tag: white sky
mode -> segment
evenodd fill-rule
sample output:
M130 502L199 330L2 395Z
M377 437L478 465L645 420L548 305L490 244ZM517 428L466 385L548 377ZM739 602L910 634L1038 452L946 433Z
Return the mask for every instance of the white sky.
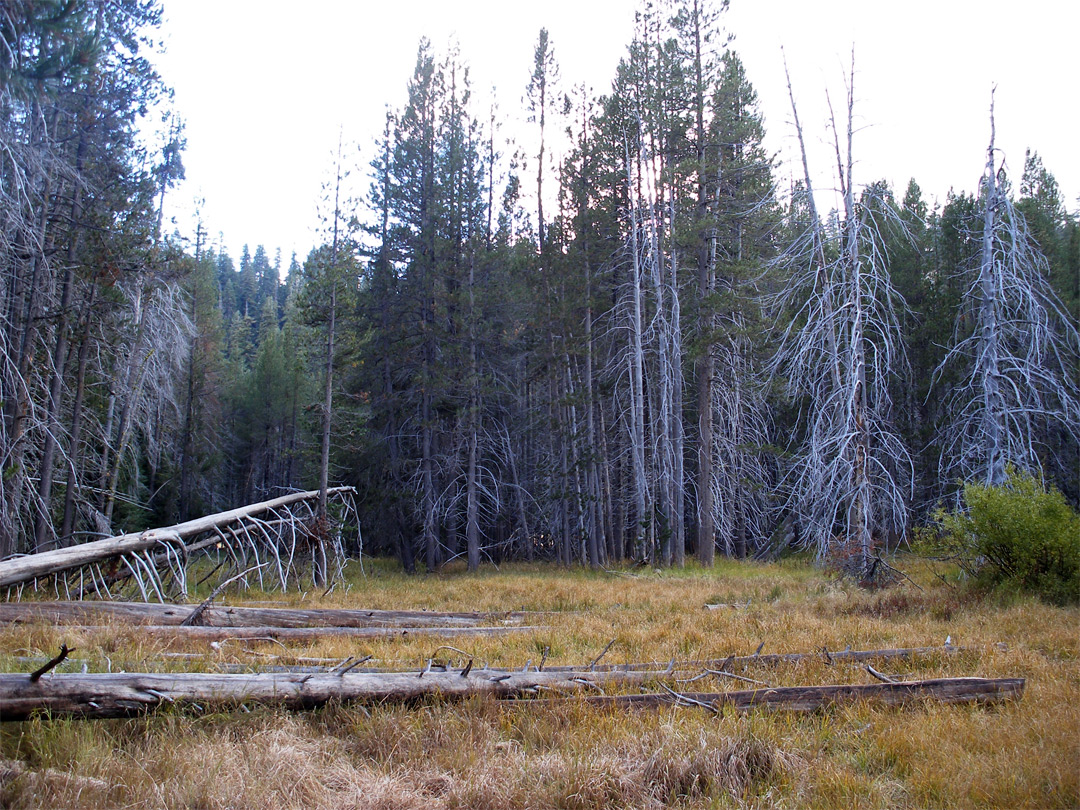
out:
M182 235L194 237L193 200L204 197L202 215L214 243L219 232L235 261L244 243L282 250L283 272L294 249L302 260L315 241L320 187L329 179L340 128L353 147L354 165L364 173L382 129L386 106L403 107L420 37L429 36L438 57L457 40L479 97L494 85L506 133L523 124L523 97L539 27L547 26L566 88L583 82L597 93L605 93L632 36L637 0L548 0L532 4L493 0L165 0L165 54L158 60L161 73L176 90L176 108L187 124L186 180L168 199ZM948 189L974 191L985 160L991 87L996 86L997 141L1018 184L1026 147L1036 149L1063 189L1069 210L1080 210L1080 57L1080 4L1072 0L733 0L725 19L765 114L769 145L784 161L784 185L797 157L780 47L786 52L815 173L832 182L825 93L828 89L840 116L851 49L855 47L856 183L887 178L900 195L913 175L930 201L943 200ZM474 110L484 120L487 102Z

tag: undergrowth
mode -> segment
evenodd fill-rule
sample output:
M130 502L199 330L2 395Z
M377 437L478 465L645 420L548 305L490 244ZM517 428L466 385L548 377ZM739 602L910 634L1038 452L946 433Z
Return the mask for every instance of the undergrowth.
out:
M1007 483L997 487L970 482L963 487L963 508L936 513L938 526L922 533L923 542L934 552L956 561L976 582L1009 591L1033 593L1055 604L1080 603L1080 515L1070 507L1061 493L1028 473L1010 468Z

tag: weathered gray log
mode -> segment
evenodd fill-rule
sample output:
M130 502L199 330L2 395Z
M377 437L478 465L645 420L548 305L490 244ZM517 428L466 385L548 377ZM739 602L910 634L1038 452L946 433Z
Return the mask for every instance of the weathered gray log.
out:
M588 695L572 698L543 699L534 702L541 705L559 703L569 699L583 701L598 707L643 708L677 705L710 707L718 711L728 707L742 712L757 709L810 712L831 706L865 701L888 706L899 706L927 700L939 703L974 703L986 705L1021 699L1025 686L1025 678L990 679L962 677L887 683L782 687L714 693L659 693L620 695Z
M103 673L91 674L50 674L33 683L26 674L0 674L0 721L24 720L37 712L93 718L118 717L142 713L168 703L208 707L253 702L308 709L330 701L403 702L429 696L462 697L484 694L509 697L544 689L573 690L614 681L633 684L655 677L658 673L504 673L477 669L468 671L442 672L314 674Z
M376 627L471 626L495 620L519 622L525 614L396 610L316 609L211 606L200 615L201 625L215 627ZM104 619L159 625L180 625L195 611L195 605L93 601L64 601L42 602L26 601L0 603L0 622L16 622L43 621L55 624L87 623L95 624Z
M509 699L544 690L576 690L616 682L626 685L639 684L662 674L653 672L621 673L496 673L485 669L465 672L307 674L53 674L33 683L26 674L0 674L0 721L24 720L37 713L95 718L117 717L141 714L167 703L201 707L258 702L298 709L312 708L331 701L404 702L430 696L457 698L486 694ZM592 705L621 707L669 705L682 699L717 708L784 710L806 712L838 704L867 701L885 705L901 705L921 701L991 704L1022 697L1025 679L950 678L885 684L784 687L720 693L602 696L591 695L578 698ZM538 700L536 705L550 705L553 700Z
M122 535L77 545L0 561L0 587L18 584L83 566L101 562L115 556L153 549L161 545L180 544L185 539L269 510L284 507L301 501L318 499L319 491L310 491L290 494L275 499L195 519L173 526ZM354 491L353 487L339 487L328 490L332 494Z
M800 653L735 656L719 659L661 662L657 661L622 664L599 665L589 668L589 671L626 671L674 669L680 671L699 669L717 669L723 666L732 667L743 667L754 665L769 667L812 659L822 660L828 663L841 662L860 662L870 660L902 659L941 653L951 654L961 651L961 647L949 645L939 647L893 648L870 650L821 651ZM545 671L561 671L582 668L580 667L548 666Z
M306 642L322 638L348 638L353 639L399 637L410 635L425 635L441 637L484 637L536 631L544 629L536 626L451 626L351 627L283 627L265 626L221 627L166 625L131 625L130 630L140 637L147 638L210 642L234 639L270 639L281 641ZM64 630L73 633L114 633L124 628L113 625L65 625Z

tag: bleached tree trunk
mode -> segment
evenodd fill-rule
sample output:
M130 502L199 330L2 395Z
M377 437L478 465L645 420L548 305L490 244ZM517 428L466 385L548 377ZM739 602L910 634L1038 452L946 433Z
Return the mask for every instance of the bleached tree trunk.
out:
M116 497L116 491L120 469L127 449L133 411L142 395L142 390L149 359L144 343L146 334L145 323L147 308L144 298L146 294L146 281L142 274L136 282L137 288L132 304L135 311L135 329L122 379L114 382L114 389L110 396L110 418L107 423L103 486L103 501L102 510L106 522L111 523ZM112 410L119 392L127 392L121 406L117 438L114 446L111 446L111 422Z
M434 454L433 450L434 430L432 425L431 394L427 388L430 384L430 361L426 356L422 372L425 382L425 388L422 393L421 462L422 492L421 501L423 528L423 542L425 557L425 566L429 572L434 571L438 564L438 538L436 520L436 497L434 475Z
M685 383L683 367L683 353L680 290L678 279L679 262L677 253L673 247L668 264L668 293L671 304L671 405L672 421L671 425L672 493L672 562L680 568L685 564L686 541L685 532L685 428L683 412L683 394ZM670 218L674 228L675 214L674 192L669 195Z
M658 395L652 412L653 420L653 442L654 470L659 509L663 522L659 528L662 532L659 551L661 563L665 566L671 565L671 549L673 485L672 434L672 383L670 337L670 324L667 317L667 297L664 289L662 260L658 245L657 224L654 218L652 225L648 260L655 304L654 325L657 336L657 374L656 387Z
M621 516L622 498L619 499L619 507L615 503L615 494L623 464L618 458L612 463L604 463L600 469L604 521L606 533L605 537L608 559L622 560L624 556L622 540L625 534L625 522ZM600 452L603 459L611 460L604 408L602 406L597 408L599 424ZM611 467L615 467L614 473Z
M249 548L258 557L265 554L275 562L283 590L296 569L294 557L299 531L297 524L313 515L308 503L319 498L318 491L289 494L272 500L186 521L172 526L127 534L25 556L0 562L0 587L16 585L82 568L88 573L87 580L99 585L108 593L107 577L102 576L100 564L110 559L143 555L130 570L134 576L144 577L160 595L161 579L155 571L159 567L173 570L186 564L189 554L211 547L223 545L230 547L230 554L246 555ZM330 494L341 497L351 511L351 486L330 489ZM344 549L339 541L332 544L340 567L344 560ZM267 512L271 513L271 519L262 519L257 516ZM302 508L306 512L302 515L288 511ZM140 578L145 600L147 588ZM210 532L209 538L197 539Z
M842 303L848 313L850 330L847 377L849 385L847 423L853 435L851 445L853 490L847 524L848 542L857 544L861 554L861 570L868 571L871 563L873 541L871 534L874 521L869 465L871 461L870 425L866 371L867 353L867 290L873 286L869 279L864 280L864 242L872 239L861 234L863 223L855 205L853 183L852 117L853 109L853 71L849 89L847 112L846 169L841 167L841 153L835 119L833 119L833 130L836 137L836 152L845 208L844 233L849 297Z
M475 415L471 415L470 420L467 479L466 535L467 557L468 570L473 571L477 570L479 566L479 518L477 478L478 474L478 445L479 441L477 420ZM474 408L478 407L474 400Z
M995 275L994 234L998 207L1000 202L996 179L994 144L994 123L991 115L991 137L983 192L985 196L981 253L978 286L978 323L979 343L977 368L982 390L984 448L983 452L986 462L986 484L999 487L1006 481L1006 455L1003 444L1005 409L999 369L999 346L1000 326L998 322L998 293Z
M532 536L528 511L525 500L525 491L519 474L517 455L508 430L503 424L502 429L503 451L506 457L511 479L511 484L514 490L514 500L525 552L526 559L531 559L532 549Z
M631 540L635 554L641 559L651 556L653 550L646 546L645 539L650 533L644 530L649 517L647 513L648 493L648 483L645 460L645 414L643 324L643 305L642 287L644 282L638 238L638 221L636 207L632 201L629 208L630 224L630 249L632 268L630 299L629 350L627 357L629 367L630 399L629 427L632 463L633 536ZM628 189L634 189L631 159L627 145L626 161Z
M593 368L594 346L592 294L592 270L590 266L586 247L585 268L586 277L585 330L584 336L586 353L584 375L587 440L587 479L588 509L587 544L589 564L594 568L603 564L602 554L604 547L602 540L604 536L601 502L602 498L597 461L599 450L599 443L596 428L596 406L594 390Z

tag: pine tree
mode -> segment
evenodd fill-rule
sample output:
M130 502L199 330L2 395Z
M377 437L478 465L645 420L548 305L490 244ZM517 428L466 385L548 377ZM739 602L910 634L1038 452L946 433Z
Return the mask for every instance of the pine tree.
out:
M713 118L708 136L713 159L706 185L711 201L709 227L709 261L714 279L713 292L702 301L700 318L710 325L701 353L714 355L715 379L709 406L717 419L709 452L715 456L718 473L713 479L703 476L698 490L711 489L715 524L726 554L743 558L769 535L771 505L767 496L771 477L763 450L771 438L764 392L755 378L764 347L753 336L765 333L754 286L775 254L779 209L775 199L771 159L763 147L765 132L755 93L736 52L729 50L724 56L713 100Z
M210 473L218 456L219 425L224 368L223 347L223 328L216 277L215 256L209 254L195 257L195 266L189 278L188 291L191 301L194 334L184 377L182 434L180 444L177 520L186 520L199 515L214 512L217 483Z

